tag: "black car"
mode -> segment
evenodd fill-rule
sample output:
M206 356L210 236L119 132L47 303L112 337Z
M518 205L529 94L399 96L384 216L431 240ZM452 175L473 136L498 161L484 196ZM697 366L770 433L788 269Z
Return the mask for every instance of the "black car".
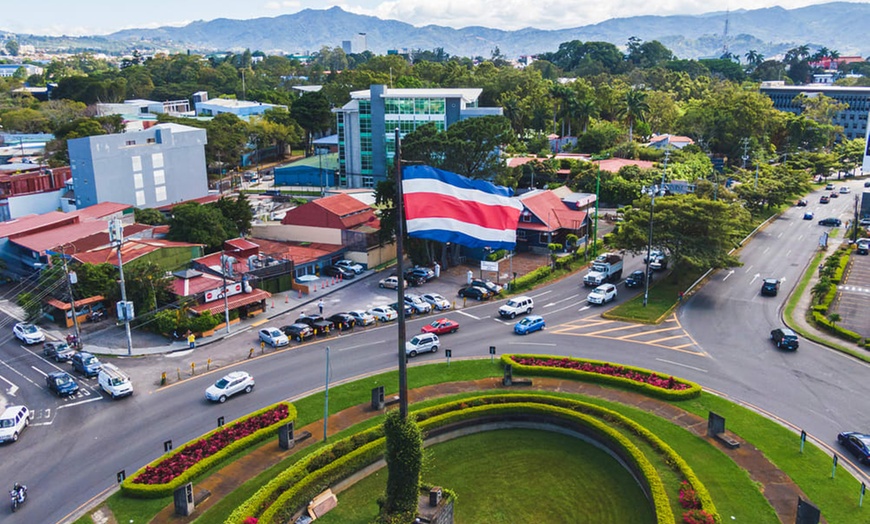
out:
M314 331L309 325L302 323L295 323L290 325L280 328L283 333L289 338L300 342L314 336Z
M842 445L863 463L870 465L870 435L856 432L842 432L838 434L838 442Z
M327 266L322 269L322 274L325 276L339 276L344 279L351 279L355 277L354 271L344 267L338 266Z
M770 336L771 338L778 348L782 348L794 350L798 350L799 343L797 334L789 328L784 327L772 330Z
M414 267L409 269L404 272L406 280L412 280L410 279L420 280L424 283L434 278L434 272L426 268L420 267Z
M641 287L645 284L644 270L637 270L633 272L626 278L625 283L626 287L631 288ZM652 280L652 273L650 273L650 280Z
M404 279L408 287L417 287L422 285L426 283L427 281L426 277L417 272L412 269L404 270ZM397 276L395 271L391 273L391 276Z
M465 298L473 298L480 301L485 300L491 297L492 295L490 291L479 287L473 286L466 286L468 287L461 288L458 293L458 296Z
M48 388L59 396L69 396L74 394L78 391L79 387L75 380L66 372L59 371L57 372L49 373L46 377L46 383Z
M321 315L306 315L299 317L295 322L305 324L313 329L315 335L321 335L328 334L334 327L333 322L326 320Z
M771 296L777 296L780 285L780 281L778 279L770 278L765 278L762 283L761 292L762 295Z
M352 329L355 324L355 318L346 313L337 313L327 318L327 320L332 322L341 330Z
M840 226L842 222L837 218L830 217L819 220L818 224L820 225L827 226Z

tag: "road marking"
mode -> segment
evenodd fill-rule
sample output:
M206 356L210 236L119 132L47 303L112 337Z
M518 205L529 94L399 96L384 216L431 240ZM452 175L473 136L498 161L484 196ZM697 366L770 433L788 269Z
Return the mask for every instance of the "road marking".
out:
M708 370L672 361L666 359L656 358L656 360L662 362L691 369L705 373L708 373Z
M545 291L536 295L533 295L532 298L538 298L552 292L552 290L547 290L549 291Z
M522 345L539 346L555 347L558 344L552 343L541 343L521 342L509 342L509 345Z
M723 281L727 280L735 271L734 270L730 270L725 276L723 279Z
M769 253L768 252L770 248L771 247L767 247L763 250L763 254Z
M758 273L756 273L753 277L750 283L750 285L754 283L754 281L760 277L760 274Z
M101 396L90 399L78 402L67 404L60 406L56 409L58 410L88 403L102 400Z
M13 383L2 376L0 376L0 380L2 380L11 386L7 389L7 393L12 396L15 396L15 394L19 388L14 384Z
M380 344L387 342L386 340L380 340L369 343L361 344L338 349L339 352L349 350Z
M575 294L564 299L544 305L543 307L548 307L556 305L563 302L576 299L579 295Z
M269 322L270 319L267 318L256 322L251 323L250 327L251 326L253 328L259 327L259 326Z
M662 332L671 331L679 328L667 327L660 329L640 332L622 336L616 338L619 340L623 340L647 334L652 334ZM681 334L677 336L682 336Z
M751 270L753 266L751 265L747 267L745 271L747 274Z
M43 377L47 377L45 376L49 375L38 368L34 366L31 366L32 369L37 372L43 375Z
M469 317L476 320L480 320L480 317L478 317L469 313L464 312L464 311L456 309L455 312Z
M591 308L591 305L588 305L587 303L587 305L579 309L578 312L581 312Z
M685 336L685 334L678 334L680 335L676 335L662 338L649 341L649 343L654 344L660 344L663 342L674 339L681 338Z
M510 323L509 321L505 321L499 318L492 317L492 320L505 325L509 325Z

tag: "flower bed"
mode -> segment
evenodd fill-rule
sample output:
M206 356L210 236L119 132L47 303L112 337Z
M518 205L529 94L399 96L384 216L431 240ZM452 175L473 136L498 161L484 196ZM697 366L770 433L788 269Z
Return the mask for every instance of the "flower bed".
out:
M215 464L276 433L279 427L296 418L296 409L288 403L280 403L255 412L233 424L216 429L197 440L187 444L147 465L122 483L122 490L134 496L149 498L166 496L179 486L205 471Z
M701 387L697 384L670 376L662 376L649 370L600 361L545 355L527 355L507 354L502 357L503 363L512 365L515 371L520 374L530 374L547 375L578 380L594 381L637 390L649 395L672 400L694 398L700 395Z

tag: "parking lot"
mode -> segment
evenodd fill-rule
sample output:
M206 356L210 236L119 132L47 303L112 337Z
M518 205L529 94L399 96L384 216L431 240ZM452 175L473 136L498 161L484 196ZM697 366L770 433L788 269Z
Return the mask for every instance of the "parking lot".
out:
M866 315L870 307L870 256L853 254L851 262L844 275L843 281L838 287L838 294L833 304L832 311L838 313L842 318L837 324L844 328L857 333L864 337L870 337L870 316Z

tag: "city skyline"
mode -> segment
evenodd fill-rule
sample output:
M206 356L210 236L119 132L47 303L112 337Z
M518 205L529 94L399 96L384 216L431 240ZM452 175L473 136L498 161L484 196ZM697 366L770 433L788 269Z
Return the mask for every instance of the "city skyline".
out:
M541 29L561 29L595 24L609 19L648 15L660 16L686 14L693 15L729 10L733 11L777 6L789 9L827 3L815 0L732 0L713 9L709 3L692 0L670 0L653 4L634 0L614 3L568 0L552 0L546 3L529 3L516 0L467 0L461 3L435 3L430 0L356 0L352 3L336 2L323 3L310 0L260 0L255 3L242 3L225 0L187 0L179 3L166 0L152 0L145 10L117 9L117 4L103 0L80 0L74 3L63 0L45 0L38 11L22 10L7 12L0 24L0 30L20 34L85 36L109 34L122 29L185 25L198 20L208 21L219 18L248 19L292 14L305 9L327 9L336 5L349 12L405 22L416 26L435 25L457 28L479 26L508 30L515 30L530 27ZM849 3L866 3L870 0L857 0Z

